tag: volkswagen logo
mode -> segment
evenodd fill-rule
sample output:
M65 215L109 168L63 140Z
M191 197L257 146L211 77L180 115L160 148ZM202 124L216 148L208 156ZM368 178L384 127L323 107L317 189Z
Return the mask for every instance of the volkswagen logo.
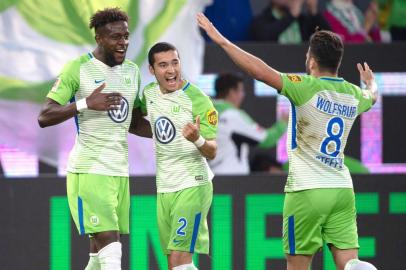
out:
M127 100L123 97L121 97L121 99L120 108L113 110L108 110L108 114L111 119L115 122L117 123L121 123L125 121L127 119L129 110L129 105Z
M176 130L174 124L166 117L159 117L155 122L154 130L155 134L156 137L159 142L163 144L167 144L173 140L175 138L176 134Z

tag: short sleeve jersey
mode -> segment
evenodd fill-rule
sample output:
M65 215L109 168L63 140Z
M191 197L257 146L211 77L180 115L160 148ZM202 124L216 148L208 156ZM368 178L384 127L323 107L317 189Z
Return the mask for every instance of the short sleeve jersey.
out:
M352 180L348 169L344 164L344 151L350 130L357 116L361 113L368 110L372 105L372 97L369 91L365 91L341 78L333 77L322 77L318 78L306 75L302 76L282 73L283 87L281 94L287 97L291 103L290 117L289 118L287 147L290 167L285 191L289 192L317 188L352 188Z
M66 64L47 97L62 105L88 97L93 91L103 83L107 84L101 93L120 92L123 98L119 109L106 111L85 110L75 116L77 131L75 144L69 156L67 171L75 173L87 173L114 176L128 176L128 149L127 136L132 116L132 111L140 86L140 74L137 65L126 59L121 65L111 67L96 59L93 54L89 53Z
M163 94L160 89L158 84L154 82L146 86L140 96L140 104L141 110L146 113L152 127L157 166L156 179L158 193L174 192L187 188L206 184L212 180L213 174L208 165L206 160L195 145L182 136L182 130L187 123L194 123L197 116L200 115L200 134L206 139L215 139L217 129L218 115L209 97L202 92L198 87L188 82L184 84L183 88L170 93Z

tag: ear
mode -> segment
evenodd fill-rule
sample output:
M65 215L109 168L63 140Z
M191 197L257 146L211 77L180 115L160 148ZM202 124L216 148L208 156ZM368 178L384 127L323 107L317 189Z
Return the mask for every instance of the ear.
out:
M313 70L318 69L318 65L315 59L313 58L315 57L310 57L309 62L310 60L309 67L312 71Z
M151 75L155 75L154 69L150 64L149 66L149 71Z
M95 36L95 40L98 45L101 43L101 35L100 34L96 34Z

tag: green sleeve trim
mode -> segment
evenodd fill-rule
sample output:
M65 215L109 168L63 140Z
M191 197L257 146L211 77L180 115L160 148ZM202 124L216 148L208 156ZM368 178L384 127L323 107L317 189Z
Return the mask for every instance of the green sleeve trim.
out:
M65 105L73 98L75 94L78 90L80 85L80 68L81 64L89 59L89 56L85 55L73 61L72 61L65 65L62 71L47 96L49 98L53 99L61 105Z
M198 114L200 117L200 134L206 139L216 139L218 120L218 113L213 104L210 98L206 95L195 85L191 84L185 91L186 95L191 99L192 103L192 110L193 118L194 120Z
M287 127L287 123L284 121L279 120L281 121L277 121L274 125L267 129L267 135L265 139L258 145L261 148L270 148L276 146L276 145L280 138L286 131Z

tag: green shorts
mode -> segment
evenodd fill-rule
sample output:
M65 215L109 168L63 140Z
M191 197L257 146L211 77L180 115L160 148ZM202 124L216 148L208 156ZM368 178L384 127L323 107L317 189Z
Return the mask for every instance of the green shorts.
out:
M205 185L189 188L175 192L167 193L158 193L157 198L157 215L161 247L165 255L169 255L172 250L192 253L209 254L209 235L207 221L207 215L212 202L213 192L213 187L211 182Z
M118 231L122 234L129 234L129 210L130 204L129 181L129 177L118 177L90 174L67 173L67 196L72 217L80 234L89 234L108 231Z
M328 244L334 246L339 249L348 249L359 248L356 219L355 198L353 189L345 188L334 188L330 189L313 189L295 192L286 193L283 212L283 237L284 253L292 255L312 255L322 248L323 240Z

